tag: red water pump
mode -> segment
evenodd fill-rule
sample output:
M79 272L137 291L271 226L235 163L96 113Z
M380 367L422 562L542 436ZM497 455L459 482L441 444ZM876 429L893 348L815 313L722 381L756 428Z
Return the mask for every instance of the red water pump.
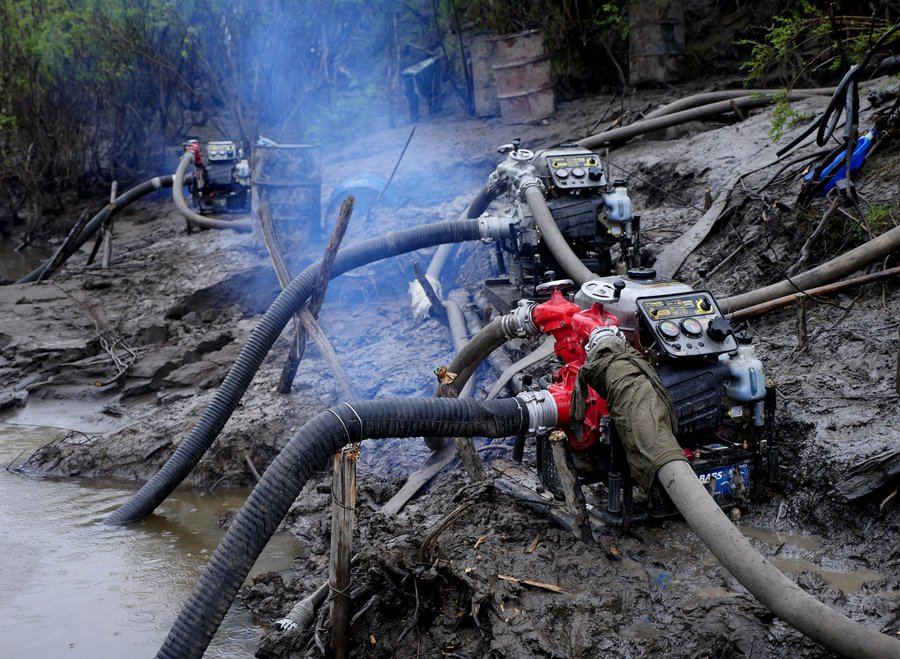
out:
M578 373L586 358L586 346L593 331L599 327L618 327L619 321L616 316L605 311L601 303L595 302L588 310L583 310L577 305L565 299L561 292L574 284L571 280L558 280L539 285L537 292L552 291L549 301L532 307L530 320L541 333L552 335L555 339L554 353L562 360L563 365L553 376L553 383L548 388L557 406L559 427L565 428L571 448L576 451L585 451L598 441L601 434L601 419L609 414L605 401L592 387L588 389L587 407L583 430L580 438L569 429L570 423L569 408Z
M199 141L194 138L182 144L183 150L193 155L194 172L189 185L194 207L200 214L212 213L217 214L232 212L248 212L250 201L250 173L249 162L244 158L242 148L234 141L214 141L208 143L205 155Z

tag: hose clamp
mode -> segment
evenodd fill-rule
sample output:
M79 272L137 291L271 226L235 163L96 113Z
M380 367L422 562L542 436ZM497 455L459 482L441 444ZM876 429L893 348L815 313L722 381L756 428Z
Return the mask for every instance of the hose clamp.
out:
M531 172L523 172L515 178L518 185L517 191L518 195L524 198L528 189L533 188L537 188L541 193L543 195L545 191L545 187L542 181L535 175Z
M481 239L485 241L513 239L516 235L516 228L519 223L519 219L512 219L509 217L500 217L489 214L483 214L478 219L479 230Z
M625 341L625 338L618 326L598 326L593 329L590 334L587 342L585 346L585 352L589 354L600 342L608 338L616 338Z
M501 319L501 326L506 336L510 338L523 338L537 336L541 334L540 329L533 323L532 313L536 303L529 300L520 300L516 309L505 315Z
M529 391L521 393L517 397L525 406L528 416L529 432L535 432L542 428L548 429L557 427L558 417L557 404L549 391L543 390Z

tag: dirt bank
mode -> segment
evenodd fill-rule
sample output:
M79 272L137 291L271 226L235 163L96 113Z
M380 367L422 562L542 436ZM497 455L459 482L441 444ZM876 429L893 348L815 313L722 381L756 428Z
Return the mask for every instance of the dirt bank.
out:
M488 485L468 488L459 465L448 469L397 516L382 516L377 510L429 455L418 440L386 440L363 445L358 542L361 554L353 583L355 656L571 657L614 656L733 657L819 657L827 654L767 612L714 560L681 521L670 520L625 531L598 523L599 547L588 547ZM220 231L184 234L184 223L163 197L117 218L114 265L108 272L85 268L82 254L47 284L0 287L0 383L7 421L44 418L83 432L44 448L28 461L27 469L59 475L102 475L142 481L154 473L193 426L277 288L259 236ZM741 520L757 546L817 597L872 627L892 634L900 631L899 499L878 506L889 491L859 505L842 502L832 491L848 466L900 443L895 384L900 289L895 280L808 305L806 346L798 348L796 312L791 308L750 322L768 377L779 388L784 487ZM452 358L448 331L436 320L414 321L405 296L412 260L403 256L335 281L320 319L361 398L431 395L435 369ZM519 135L530 148L584 137L611 103L607 97L566 104L547 125L522 127L448 117L420 126L395 180L402 207L352 219L348 241L406 226L456 217L497 161L496 147ZM644 138L611 153L641 211L647 256L651 259L702 215L708 190L714 196L729 178L769 161L768 110L736 123L695 125ZM799 186L796 176L762 193L754 192L774 171L770 168L744 178L726 215L679 273L688 281L738 250L707 282L714 294L730 295L780 278L827 202L815 201L807 215L793 212ZM338 401L338 387L317 351L310 346L289 396L273 391L289 347L285 334L272 350L214 447L189 477L192 485L251 481L250 462L262 470L295 429L314 413ZM268 575L245 592L245 600L268 624L324 579L329 541L327 475L309 485L285 523L309 547L290 573ZM345 174L390 172L409 129L377 132L327 153L323 187L328 192ZM865 204L888 206L891 223L898 217L897 150L889 147L870 160L858 188ZM491 250L468 244L445 275L444 288L460 287L462 303L473 305L477 282L491 272ZM262 642L260 657L318 656L313 636L274 632ZM813 258L820 260L861 238L844 218ZM422 543L449 513L463 505L465 510L423 554ZM634 108L661 101L663 93L627 100ZM558 586L560 591L502 579L498 575ZM819 112L826 100L809 100L797 109ZM494 373L484 370L480 390L490 389ZM875 112L863 102L866 121ZM483 457L508 457L493 450Z

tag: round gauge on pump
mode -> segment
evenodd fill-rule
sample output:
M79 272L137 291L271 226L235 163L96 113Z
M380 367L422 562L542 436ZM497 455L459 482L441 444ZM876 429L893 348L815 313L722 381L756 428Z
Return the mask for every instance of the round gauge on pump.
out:
M663 338L670 340L676 339L680 333L679 327L674 322L669 320L665 320L658 324L658 329Z
M569 177L570 173L568 169L564 168L559 168L556 170L556 174L559 179L565 179Z
M681 321L681 328L685 335L694 338L701 337L703 330L702 324L694 318L686 318Z
M577 167L572 170L572 176L578 178L582 178L586 175L586 171L582 168L581 167Z

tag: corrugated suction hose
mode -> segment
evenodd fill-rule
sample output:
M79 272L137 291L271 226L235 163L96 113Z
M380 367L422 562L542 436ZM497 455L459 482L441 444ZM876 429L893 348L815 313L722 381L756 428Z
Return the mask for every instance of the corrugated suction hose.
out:
M151 513L189 473L209 448L233 412L268 352L286 325L311 294L322 262L318 261L308 267L289 284L274 301L250 336L198 423L162 468L130 499L104 521L108 524L122 524L142 519ZM363 265L389 257L444 243L474 240L480 237L478 222L474 220L458 220L416 227L374 238L340 250L334 262L333 277Z
M173 176L162 176L153 178L132 187L98 212L84 227L75 241L69 248L69 255L75 252L97 232L105 220L111 217L130 204L148 194L160 189L172 187L173 183ZM48 276L53 273L47 270L53 261L52 256L35 269L15 282L17 284L33 282L44 276Z
M324 467L333 453L349 443L374 438L401 437L417 437L422 435L503 437L527 431L529 418L525 403L516 398L483 402L466 399L428 398L361 401L339 405L315 416L293 437L265 472L213 554L158 653L157 658L184 659L202 656L252 566L313 472Z

